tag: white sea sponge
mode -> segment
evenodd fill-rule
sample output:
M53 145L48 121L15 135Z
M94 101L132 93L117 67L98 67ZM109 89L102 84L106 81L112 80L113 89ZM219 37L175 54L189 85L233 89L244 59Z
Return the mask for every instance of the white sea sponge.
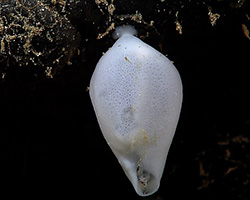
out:
M182 85L180 76L176 69L170 60L162 54L133 35L136 34L136 30L131 26L123 26L117 28L114 34L118 39L112 47L102 56L97 65L90 82L90 96L100 127L105 138L113 152L119 161L125 173L133 185L137 193L142 196L150 195L158 189L164 168L169 148L175 132L181 108L182 100Z

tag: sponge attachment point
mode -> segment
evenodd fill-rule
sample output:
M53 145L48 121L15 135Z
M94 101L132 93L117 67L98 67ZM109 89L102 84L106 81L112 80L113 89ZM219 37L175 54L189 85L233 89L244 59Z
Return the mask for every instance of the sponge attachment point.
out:
M137 33L136 29L132 26L130 25L127 25L123 26L118 26L115 30L112 35L113 39L117 39L125 35L136 35Z

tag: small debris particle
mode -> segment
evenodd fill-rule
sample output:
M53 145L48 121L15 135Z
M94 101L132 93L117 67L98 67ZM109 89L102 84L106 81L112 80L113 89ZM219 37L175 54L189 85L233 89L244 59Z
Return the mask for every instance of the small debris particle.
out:
M218 141L217 144L219 145L224 146L229 144L229 140L225 140L227 141Z
M241 144L244 143L250 143L250 140L246 137L244 137L240 135L235 137L232 139L232 142Z
M210 180L208 179L204 179L206 180L202 180L202 182L201 186L200 186L196 189L200 190L206 188L215 181L213 180L215 179Z
M249 31L246 25L244 24L242 24L242 29L244 34L246 38L250 39Z
M250 20L250 16L249 18L248 14L246 14L247 19Z
M52 71L52 67L46 67L45 73L47 77L52 78L53 78Z
M143 19L141 12L140 14L136 9L136 13L131 17L131 20L137 22L137 23L141 23Z
M216 25L216 21L220 18L220 15L218 13L214 13L212 12L212 8L210 7L208 7L208 13L210 22L212 26Z
M199 171L200 176L203 176L208 177L209 176L209 172L206 172L204 169L202 162L199 162L199 166L200 172Z
M231 153L229 149L226 149L226 154L225 156L228 160L231 156Z
M239 167L236 166L234 167L232 167L228 168L228 169L224 174L224 176L228 175L229 173L237 169Z
M108 7L108 11L110 15L113 15L114 10L115 12L115 7L113 3L113 0L112 1L111 3Z
M126 57L125 56L125 60L132 64L132 62Z
M98 34L97 39L101 39L108 34L109 34L110 31L114 29L115 29L115 23L112 23L106 30L106 32L102 33L100 33Z
M6 73L2 72L2 79L4 79L6 75Z
M178 17L179 11L177 11L175 15L176 17L176 22L175 20L176 28L176 32L177 30L179 34L182 34L182 27L178 19Z

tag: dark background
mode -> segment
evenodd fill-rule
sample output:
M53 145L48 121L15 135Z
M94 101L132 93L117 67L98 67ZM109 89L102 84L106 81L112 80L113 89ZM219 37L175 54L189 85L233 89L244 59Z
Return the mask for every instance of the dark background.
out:
M143 2L138 0L127 3L123 1L115 2L117 15L133 13L137 10L142 13L144 22L154 21L154 28L142 23L138 23L128 19L122 22L113 16L113 20L117 25L130 23L136 27L142 40L168 56L174 63L182 78L184 95L182 112L173 142L168 157L160 188L155 194L144 199L181 199L185 198L209 200L213 199L244 200L250 197L250 118L249 71L250 41L243 32L242 24L246 25L250 31L249 10L249 2L245 1L241 6L234 1L207 1L203 4L192 1L185 3L174 1L170 3L157 3L148 0ZM48 193L61 197L68 195L82 198L137 199L143 199L137 195L105 141L99 128L90 100L87 90L91 76L96 64L104 52L115 42L109 34L100 40L96 39L98 33L104 32L108 26L108 13L103 4L99 9L93 1L82 1L77 7L82 11L76 10L75 15L67 13L71 22L81 36L78 48L82 53L75 53L71 59L72 65L64 67L55 73L53 78L48 78L42 73L34 76L33 66L24 67L12 66L7 69L6 78L0 82L0 179L5 183L9 181L17 184L24 194L29 194L35 191L35 198ZM213 12L221 15L213 27L209 21L207 5L211 6ZM183 34L179 34L175 29L175 13L179 10L178 19L182 26ZM161 11L165 8L173 14Z

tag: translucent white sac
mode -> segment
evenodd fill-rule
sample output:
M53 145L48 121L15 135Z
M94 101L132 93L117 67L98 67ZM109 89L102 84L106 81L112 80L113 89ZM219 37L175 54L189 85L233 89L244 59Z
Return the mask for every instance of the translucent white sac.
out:
M179 117L182 101L182 85L180 76L177 70L169 59L162 54L133 35L137 31L131 26L123 26L117 28L113 36L119 38L114 44L100 59L92 76L90 84L90 97L102 132L106 140L122 167L125 173L138 194L142 196L146 196L155 192L159 187L167 156L175 131Z

